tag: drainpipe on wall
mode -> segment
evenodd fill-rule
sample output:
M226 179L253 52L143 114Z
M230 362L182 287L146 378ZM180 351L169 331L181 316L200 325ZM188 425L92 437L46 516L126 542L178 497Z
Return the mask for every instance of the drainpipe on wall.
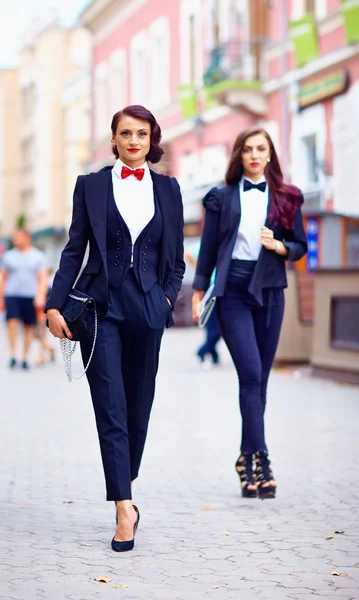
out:
M290 120L288 96L288 89L283 80L284 77L288 70L288 61L286 48L286 44L288 36L288 0L281 0L281 25L280 32L282 48L281 57L281 80L280 94L282 110L281 113L281 162L284 178L286 180L288 180L290 175L290 163L289 159L290 151L289 137L290 135Z

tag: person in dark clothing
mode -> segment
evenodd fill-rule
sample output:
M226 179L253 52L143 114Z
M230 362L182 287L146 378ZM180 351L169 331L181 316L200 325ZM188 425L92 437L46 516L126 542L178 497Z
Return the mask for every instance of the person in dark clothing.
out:
M78 177L74 194L73 216L69 234L69 241L62 254L59 269L55 276L47 308L50 333L59 338L72 337L61 312L80 270L88 242L90 246L88 261L76 285L76 289L95 298L99 321L95 350L87 372L95 414L106 481L107 500L116 502L116 532L111 545L115 551L132 550L139 517L138 509L132 503L131 483L137 478L145 443L154 394L163 329L173 324L172 312L181 286L185 268L183 257L183 210L180 189L176 179L150 171L147 161L158 163L163 153L160 147L161 130L153 115L142 106L130 106L115 114L112 121L112 149L117 159L113 168L107 167L96 173ZM93 341L80 344L84 363L88 363Z
M216 268L216 278L212 296L217 298L216 303L221 333L233 360L239 378L239 396L242 421L242 438L240 454L235 466L241 481L242 495L248 497L274 498L277 486L274 479L265 438L264 423L268 380L278 344L284 311L284 289L287 285L286 261L297 261L307 253L307 242L301 211L303 196L298 188L284 183L279 161L271 138L264 129L255 127L242 132L235 142L226 175L226 186L211 190L204 199L206 214L194 284L193 319L199 319L203 294L208 289L214 268Z
M205 327L206 337L204 342L197 351L196 353L203 365L207 368L211 368L212 364L218 365L220 361L217 349L217 345L221 338L221 334L218 321L217 312L215 308L214 308L209 319L208 320ZM200 243L196 242L186 247L184 255L186 259L193 268L196 268L200 247ZM213 274L211 282L215 281Z

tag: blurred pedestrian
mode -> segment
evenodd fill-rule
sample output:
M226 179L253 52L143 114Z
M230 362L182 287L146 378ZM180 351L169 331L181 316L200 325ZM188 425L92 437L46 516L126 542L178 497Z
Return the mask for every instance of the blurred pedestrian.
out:
M36 363L37 366L41 366L45 365L47 360L54 362L55 360L55 351L53 347L48 340L48 331L46 325L47 314L44 311L44 307L36 308L36 320L37 318L36 334L39 344L39 352L38 359ZM53 279L54 274L52 269L48 269L47 272L48 275L47 280L48 281L47 288L47 296L48 298L51 291Z
M205 326L206 337L204 342L197 351L197 355L205 369L211 368L213 364L215 365L219 364L219 355L216 347L221 338L221 335L218 321L216 308L214 308ZM195 242L187 246L185 250L185 258L193 268L196 268L197 261L200 249L200 242ZM214 280L214 274L211 281Z
M0 280L0 309L6 310L7 331L10 354L10 360L9 365L11 369L15 368L18 362L16 352L20 326L23 325L23 348L21 365L24 370L29 369L28 357L33 339L36 322L36 309L44 310L47 294L47 281L46 256L42 251L32 246L31 234L25 229L20 228L13 234L13 248L4 253L1 263L2 276Z
M226 187L211 190L204 199L206 217L194 282L193 309L194 319L198 320L204 291L208 289L212 273L215 266L217 275L212 296L217 298L216 303L221 332L232 358L238 374L240 407L242 418L242 438L240 455L236 463L236 469L240 477L243 497L275 498L276 488L265 439L264 422L268 379L278 344L284 311L284 289L287 285L285 261L297 261L307 253L307 242L301 214L302 194L296 187L284 183L276 151L269 135L264 129L255 127L240 133L235 142L226 175Z
M117 159L113 168L107 167L96 173L78 177L74 194L73 216L69 234L69 241L63 252L47 307L50 332L57 338L71 337L71 333L61 313L80 270L88 242L90 246L88 262L76 284L76 289L95 298L99 318L97 340L87 374L95 412L107 488L107 500L115 501L117 528L111 545L114 551L132 550L134 543L134 536L139 520L138 509L132 503L131 483L137 478L144 447L154 394L160 347L164 328L173 325L172 312L181 286L185 268L183 257L183 211L180 189L176 179L150 171L147 161L158 164L164 151L160 148L161 130L154 116L142 106L130 106L115 114L112 121L112 149ZM80 342L85 366L90 356L92 344Z

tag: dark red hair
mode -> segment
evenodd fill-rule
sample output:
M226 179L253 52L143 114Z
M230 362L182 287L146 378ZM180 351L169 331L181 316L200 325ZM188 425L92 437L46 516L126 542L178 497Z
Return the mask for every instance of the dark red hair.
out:
M291 229L293 225L293 219L295 210L303 201L301 192L294 186L284 183L283 176L276 151L272 140L267 131L263 128L254 126L241 132L235 141L226 174L226 181L227 185L233 185L238 184L243 175L242 152L248 138L261 133L267 140L270 148L270 160L265 169L265 176L270 190L271 190L274 209L274 214L277 220L286 229Z
M161 129L153 114L143 106L139 105L131 105L116 113L113 117L111 125L112 134L116 136L117 127L122 116L128 116L146 121L150 124L151 130L151 136L150 141L151 143L149 152L146 157L147 160L154 164L160 161L164 151L160 146L161 138L162 138ZM116 145L112 145L112 151L118 159L119 157L118 151Z

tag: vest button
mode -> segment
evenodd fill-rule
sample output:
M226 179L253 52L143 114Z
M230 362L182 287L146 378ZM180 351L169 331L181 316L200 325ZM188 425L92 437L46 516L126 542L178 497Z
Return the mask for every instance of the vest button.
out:
M146 268L144 267L142 267L142 271L146 271Z
M147 240L150 244L151 240L149 237Z
M143 259L142 262L144 265L146 262L146 260Z
M121 232L119 231L116 232L117 237L119 237Z
M146 252L142 252L142 255L145 256L146 256Z
M146 249L149 247L146 245L143 247Z
M116 254L115 258L118 259L120 258L120 255L118 254Z
M113 264L116 266L119 266L120 263L117 261Z
M117 249L119 252L121 250L121 246L118 246Z

